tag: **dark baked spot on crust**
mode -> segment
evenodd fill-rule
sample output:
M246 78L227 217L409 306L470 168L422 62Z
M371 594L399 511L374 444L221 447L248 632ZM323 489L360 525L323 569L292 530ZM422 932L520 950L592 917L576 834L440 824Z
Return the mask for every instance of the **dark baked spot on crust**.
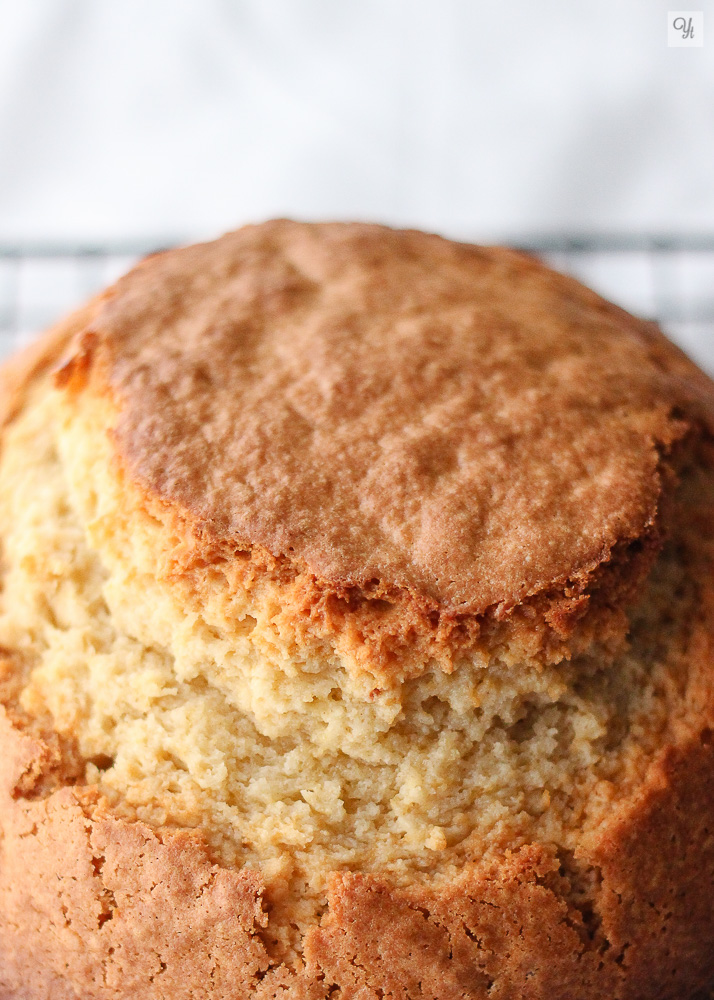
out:
M54 381L57 388L64 389L70 392L81 390L86 385L93 356L97 343L97 336L91 330L87 330L80 337L71 356L55 371Z

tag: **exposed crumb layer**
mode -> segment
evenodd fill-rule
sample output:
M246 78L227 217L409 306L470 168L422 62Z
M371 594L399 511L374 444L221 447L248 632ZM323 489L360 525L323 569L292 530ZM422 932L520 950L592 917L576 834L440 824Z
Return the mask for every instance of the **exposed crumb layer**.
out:
M330 873L335 870L378 871L405 885L424 877L451 877L464 860L539 840L573 851L586 827L642 777L673 717L687 679L685 656L696 594L675 546L662 555L640 604L633 613L630 648L611 657L601 647L561 664L514 662L497 653L463 661L449 675L437 666L383 692L365 691L329 648L316 646L309 658L292 655L268 609L245 600L244 616L226 617L217 578L215 599L198 606L188 585L160 578L154 556L157 525L135 505L96 438L87 437L84 448L71 418L60 419L56 392L45 386L7 432L0 470L0 515L6 527L0 645L16 651L31 670L19 702L30 716L50 715L58 732L75 739L86 766L84 778L107 794L119 813L151 824L201 827L218 857L259 871L265 877L273 907L286 912L277 947L292 953L324 904Z

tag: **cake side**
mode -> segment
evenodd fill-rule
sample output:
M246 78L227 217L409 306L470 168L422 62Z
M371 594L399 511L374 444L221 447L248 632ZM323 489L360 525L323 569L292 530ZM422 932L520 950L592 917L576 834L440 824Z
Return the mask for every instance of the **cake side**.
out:
M699 737L667 752L655 763L637 801L620 810L590 840L585 882L598 887L591 895L578 892L569 875L571 868L548 847L527 847L500 861L466 866L453 881L434 888L396 888L381 876L344 873L334 878L326 918L307 935L304 966L286 967L270 958L270 920L259 875L218 868L191 834L156 831L109 816L88 790L66 788L36 802L15 792L17 779L36 763L42 747L2 723L2 809L4 836L0 890L0 986L9 998L47 996L120 1000L141 994L149 999L189 997L320 998L359 990L364 997L464 997L483 1000L496 989L501 996L633 1000L644 995L674 1000L702 986L714 972L709 944L714 923L711 888L700 876L714 865L709 814L701 806L714 798L712 745ZM672 841L683 847L682 853L671 852Z

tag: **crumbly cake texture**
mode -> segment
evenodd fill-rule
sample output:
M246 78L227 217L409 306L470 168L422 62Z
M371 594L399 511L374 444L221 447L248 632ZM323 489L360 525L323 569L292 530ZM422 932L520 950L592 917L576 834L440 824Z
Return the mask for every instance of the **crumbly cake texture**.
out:
M0 614L0 998L324 998L671 998L688 996L714 975L714 704L712 559L714 555L714 392L710 382L657 331L523 255L373 226L274 222L150 259L3 369L0 511L3 575Z

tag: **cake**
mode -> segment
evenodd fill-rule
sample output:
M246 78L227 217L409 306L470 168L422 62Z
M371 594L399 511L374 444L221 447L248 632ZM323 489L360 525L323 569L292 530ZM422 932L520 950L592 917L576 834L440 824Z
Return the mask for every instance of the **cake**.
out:
M0 470L0 997L4 1000L196 999L352 1000L494 998L637 1000L688 997L714 977L714 385L656 329L525 254L373 225L279 221L243 228L212 242L153 255L3 368Z

